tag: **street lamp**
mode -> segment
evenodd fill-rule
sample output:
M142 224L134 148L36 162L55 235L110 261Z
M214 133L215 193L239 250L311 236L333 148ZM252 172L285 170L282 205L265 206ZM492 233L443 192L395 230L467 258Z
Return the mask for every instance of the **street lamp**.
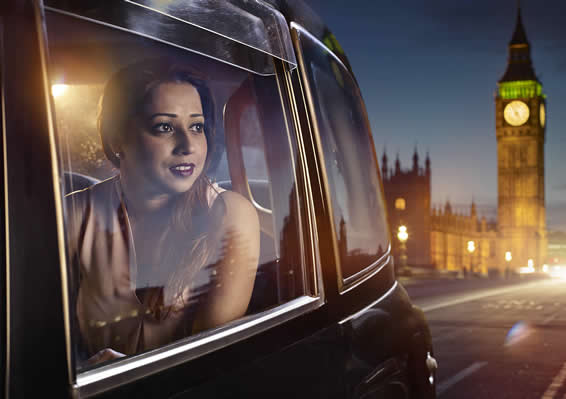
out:
M510 251L507 251L505 254L505 259L507 263L507 264L505 273L507 278L508 277L510 276L510 266L509 266L512 259L512 255Z
M398 229L397 237L400 243L400 255L399 270L404 273L409 271L407 265L406 242L409 236L407 230L407 226L401 225Z
M474 273L473 260L473 253L474 253L476 248L475 246L475 242L470 240L470 241L467 242L467 251L469 252L470 256L470 265L471 273Z
M527 268L529 273L534 273L535 269L534 268L534 260L531 258L529 258L527 262Z

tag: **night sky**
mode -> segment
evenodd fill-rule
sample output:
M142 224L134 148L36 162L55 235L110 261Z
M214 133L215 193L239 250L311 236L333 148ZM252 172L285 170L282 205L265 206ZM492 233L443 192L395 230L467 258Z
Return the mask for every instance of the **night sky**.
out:
M448 198L453 204L469 204L473 199L482 206L494 208L497 204L497 163L494 96L497 82L506 69L507 47L515 27L517 8L516 0L473 0L395 1L357 0L353 1L313 0L307 2L323 18L346 52L361 88L368 111L379 159L385 146L392 165L398 152L404 169L410 167L412 155L416 144L422 161L428 149L432 163L432 204L444 203ZM523 22L530 45L534 68L547 96L546 191L550 219L560 204L566 209L566 156L561 152L566 150L566 0L521 0Z

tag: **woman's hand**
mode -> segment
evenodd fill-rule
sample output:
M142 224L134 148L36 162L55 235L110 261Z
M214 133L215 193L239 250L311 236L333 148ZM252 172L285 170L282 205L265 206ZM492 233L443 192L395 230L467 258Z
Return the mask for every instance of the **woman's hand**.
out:
M87 360L87 364L90 366L97 364L127 356L120 352L114 350L110 348L106 348L101 350Z

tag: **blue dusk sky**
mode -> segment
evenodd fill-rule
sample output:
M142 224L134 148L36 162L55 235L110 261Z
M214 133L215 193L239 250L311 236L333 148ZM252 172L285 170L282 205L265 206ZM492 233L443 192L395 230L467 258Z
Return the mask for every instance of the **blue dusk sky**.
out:
M516 0L436 0L432 1L356 0L312 0L307 3L323 18L346 52L361 88L368 112L379 159L385 146L391 163L398 152L403 166L408 168L416 144L423 162L428 149L432 164L432 204L444 203L448 198L453 204L469 204L473 198L482 206L494 208L497 204L497 162L494 95L498 81L506 69L508 44L515 28L517 5ZM522 20L530 43L534 68L547 96L547 138L545 147L546 169L546 197L548 206L566 205L566 123L566 0L521 0Z

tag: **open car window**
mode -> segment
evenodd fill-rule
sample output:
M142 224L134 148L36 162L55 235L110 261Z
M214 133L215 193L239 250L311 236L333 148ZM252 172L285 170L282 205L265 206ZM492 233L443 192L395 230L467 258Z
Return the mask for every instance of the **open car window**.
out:
M174 343L193 342L266 314L277 307L309 294L305 279L294 162L294 139L284 119L284 106L275 75L261 74L141 36L50 10L46 15L52 89L64 202L72 332L78 373L88 372L115 361L150 353Z

